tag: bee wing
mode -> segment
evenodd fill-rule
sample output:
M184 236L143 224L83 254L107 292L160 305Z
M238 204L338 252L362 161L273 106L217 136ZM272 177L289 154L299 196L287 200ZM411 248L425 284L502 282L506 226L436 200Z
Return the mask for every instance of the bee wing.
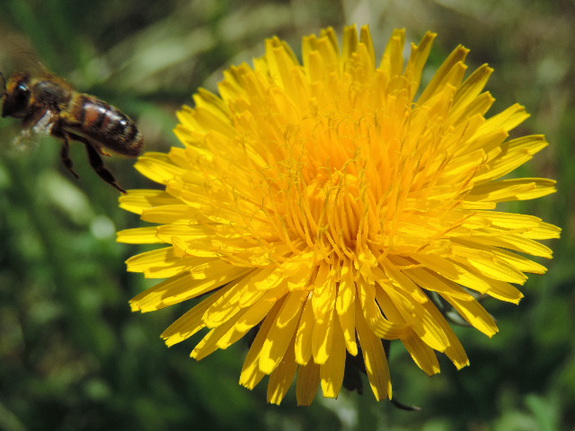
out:
M56 119L54 113L47 109L38 120L30 124L25 126L14 140L14 144L17 146L28 146L37 140L39 136L46 136L50 135Z
M50 134L55 121L56 117L52 111L46 110L44 113L28 130L32 130L35 134Z

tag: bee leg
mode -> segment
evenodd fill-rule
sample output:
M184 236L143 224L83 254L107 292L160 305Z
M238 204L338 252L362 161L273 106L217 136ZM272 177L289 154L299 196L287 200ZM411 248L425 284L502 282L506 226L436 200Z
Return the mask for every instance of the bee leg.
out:
M74 171L72 161L69 155L69 142L68 138L64 136L63 139L63 143L60 154L62 162L67 169L74 177L78 179L79 175Z
M125 194L127 192L117 184L114 177L109 170L105 167L103 162L100 156L97 151L87 140L83 139L77 139L81 142L84 143L87 150L90 165L101 178L121 192Z

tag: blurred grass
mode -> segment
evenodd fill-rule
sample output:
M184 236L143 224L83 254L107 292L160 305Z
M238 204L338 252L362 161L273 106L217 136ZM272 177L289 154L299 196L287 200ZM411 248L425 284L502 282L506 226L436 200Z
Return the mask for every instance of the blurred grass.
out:
M487 307L497 317L501 332L490 340L469 329L457 328L473 365L457 373L447 361L440 376L428 379L399 347L392 350L393 393L403 402L423 406L423 412L411 413L397 410L388 403L376 403L370 394L343 393L337 401L318 398L311 408L296 408L293 394L279 407L265 405L265 385L251 392L236 384L245 352L241 344L198 363L187 357L193 342L166 350L158 334L190 305L142 316L130 313L127 300L150 285L138 275L126 273L123 261L139 249L115 243L115 230L140 225L136 217L117 209L117 192L100 181L86 164L82 148L73 144L73 158L82 179L75 181L60 167L58 142L47 138L33 148L13 148L9 143L18 126L8 118L0 122L0 314L0 430L63 430L262 429L285 430L381 429L390 430L575 430L574 278L575 170L573 159L575 80L572 43L575 38L575 3L565 0L554 1L376 0L197 1L97 0L82 3L69 0L4 0L0 6L0 68L5 74L24 66L32 55L82 89L120 107L139 121L150 151L163 151L177 143L171 132L176 123L175 112L200 85L215 90L223 69L263 53L263 39L276 34L289 41L298 53L301 37L331 24L339 31L346 23L370 24L379 53L394 27L407 27L409 40L417 42L428 29L440 33L429 62L437 66L459 42L471 49L469 63L475 67L487 61L496 69L488 87L497 99L493 114L518 100L533 114L520 133L545 133L552 144L520 173L558 179L560 193L523 205L524 209L564 228L562 239L551 244L556 255L544 277L532 276L525 288L526 297L518 307L492 302ZM122 185L129 188L152 187L132 167L132 161L117 159L106 161Z

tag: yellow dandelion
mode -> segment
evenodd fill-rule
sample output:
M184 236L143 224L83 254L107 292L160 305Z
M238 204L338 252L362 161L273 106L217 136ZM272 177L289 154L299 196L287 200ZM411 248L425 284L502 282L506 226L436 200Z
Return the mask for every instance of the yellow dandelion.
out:
M137 170L166 188L159 190L132 190L121 198L121 207L156 225L119 232L120 242L167 244L162 248L135 256L127 261L128 270L167 280L133 298L132 310L149 312L201 296L202 300L161 334L170 347L207 328L190 356L199 360L238 341L253 329L255 334L241 373L240 383L251 389L268 375L268 402L280 404L295 379L298 404L310 405L320 387L325 397L337 397L343 384L347 355L362 359L372 391L378 400L393 396L384 341L400 339L416 364L430 376L440 371L436 352L444 353L458 369L469 364L464 349L436 303L443 302L481 332L491 337L498 331L495 321L476 299L480 294L517 304L523 295L516 286L526 282L526 273L544 274L546 268L524 256L552 257L551 250L537 241L559 237L559 229L534 216L496 211L499 202L534 199L555 192L555 181L538 178L503 178L548 144L541 134L510 139L508 133L529 116L523 107L516 104L487 119L486 114L495 99L484 88L493 69L484 64L465 78L467 49L459 45L448 57L425 88L420 90L421 75L436 34L427 33L404 62L405 31L395 30L378 66L369 29L345 28L341 50L334 29L304 38L301 63L287 44L277 38L267 39L265 56L225 71L217 96L201 88L194 97L195 107L181 109L176 133L185 148L172 148L169 153L147 153L138 160Z

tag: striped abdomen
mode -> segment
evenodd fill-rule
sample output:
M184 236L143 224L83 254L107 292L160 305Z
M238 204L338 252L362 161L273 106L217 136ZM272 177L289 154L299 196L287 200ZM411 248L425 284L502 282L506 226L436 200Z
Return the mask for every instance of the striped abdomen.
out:
M138 156L141 152L143 145L143 137L132 120L116 108L92 96L85 94L76 93L71 102L71 108L66 116L64 127L73 133L87 138L98 147L104 147L112 150L117 153L128 156Z

